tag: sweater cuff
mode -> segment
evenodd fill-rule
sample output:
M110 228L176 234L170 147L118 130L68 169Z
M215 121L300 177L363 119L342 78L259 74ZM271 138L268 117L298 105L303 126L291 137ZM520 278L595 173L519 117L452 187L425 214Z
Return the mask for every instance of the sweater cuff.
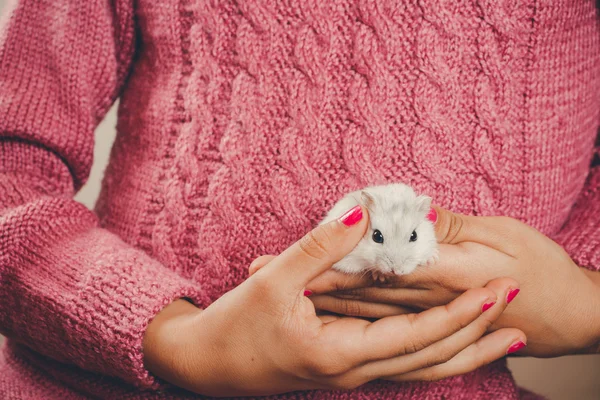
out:
M142 343L145 330L152 319L167 305L176 299L187 298L199 307L209 303L199 286L168 269L141 251L133 248L108 231L98 228L77 232L68 228L69 222L85 220L85 215L78 219L71 211L69 217L60 214L52 200L45 208L53 209L55 217L51 232L43 228L30 233L17 249L20 260L13 292L14 310L21 310L22 316L13 315L15 337L36 350L60 361L72 363L84 369L120 378L139 387L158 388L159 384L144 366Z
M595 167L592 171L566 223L559 232L554 239L558 243L565 249L577 265L593 270L600 271L600 167Z
M69 340L73 350L80 354L81 367L88 370L101 365L101 372L108 375L117 376L137 386L156 389L159 385L155 377L145 368L142 343L147 326L162 309L176 299L185 298L200 307L209 302L199 286L168 269L144 253L127 245L115 236L100 229L93 229L65 246L57 246L52 255L56 263L63 262L65 272L60 283L67 292L73 292L65 309L65 316L71 319L69 326L74 330ZM73 279L74 275L68 272L67 265L81 265L82 261L89 266L80 279Z

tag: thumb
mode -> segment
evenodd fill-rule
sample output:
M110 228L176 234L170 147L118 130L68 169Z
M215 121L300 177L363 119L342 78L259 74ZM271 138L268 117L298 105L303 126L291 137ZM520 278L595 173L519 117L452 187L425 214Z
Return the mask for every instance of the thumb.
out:
M273 255L264 255L259 257L253 261L252 262L249 267L249 276L251 276L271 261L277 257Z
M473 242L482 244L496 248L502 248L508 244L514 242L513 234L510 233L514 230L513 219L505 217L470 216L451 212L438 206L433 206L428 217L434 224L436 236L439 243L450 244L456 244L464 242Z
M352 251L365 234L368 223L368 216L362 206L355 206L337 219L328 223L318 226L271 261L256 273L266 274L275 282L280 282L282 287L292 287L299 290L303 289L311 280L330 268L335 263Z
M437 239L439 243L454 244L470 240L473 232L471 217L465 215L453 213L438 206L432 205L432 208L427 217L433 222Z

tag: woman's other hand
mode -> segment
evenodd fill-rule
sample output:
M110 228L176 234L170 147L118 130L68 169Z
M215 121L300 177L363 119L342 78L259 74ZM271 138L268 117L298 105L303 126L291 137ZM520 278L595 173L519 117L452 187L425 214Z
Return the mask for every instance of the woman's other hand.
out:
M309 287L318 293L335 292L312 298L317 308L337 312L352 310L354 315L385 316L395 311L428 309L448 303L469 289L483 286L496 277L511 277L520 283L521 292L513 291L509 296L515 299L491 329L513 327L522 330L528 337L527 347L519 353L543 357L586 352L597 347L600 339L600 286L589 277L600 273L585 271L578 267L560 246L532 227L509 217L478 217L461 215L436 207L437 214L436 231L440 245L440 258L434 265L420 267L412 274L393 278L387 287L375 287L367 279L330 274L312 282ZM338 290L345 287L351 290Z

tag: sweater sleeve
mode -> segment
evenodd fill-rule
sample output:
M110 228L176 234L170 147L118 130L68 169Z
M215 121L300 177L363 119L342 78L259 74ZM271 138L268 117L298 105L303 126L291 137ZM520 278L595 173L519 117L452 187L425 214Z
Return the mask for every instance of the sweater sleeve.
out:
M3 17L0 29L0 332L51 358L102 374L115 376L140 387L157 387L158 382L143 366L142 341L146 325L164 306L175 299L185 297L198 304L206 304L205 296L197 285L183 278L106 230L99 228L95 214L73 200L73 195L87 179L92 163L94 129L118 95L130 67L135 47L133 0L24 0L15 2Z
M594 155L590 171L583 189L580 194L572 210L566 223L554 239L566 250L577 265L593 270L600 271L600 134L597 139Z

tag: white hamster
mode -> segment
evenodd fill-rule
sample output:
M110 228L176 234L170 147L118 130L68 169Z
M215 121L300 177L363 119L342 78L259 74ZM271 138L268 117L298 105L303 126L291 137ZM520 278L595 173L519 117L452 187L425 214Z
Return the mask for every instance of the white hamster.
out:
M333 268L346 273L357 273L372 272L375 279L385 280L385 276L410 274L417 266L429 263L437 257L438 247L433 225L427 218L431 204L431 197L416 194L411 187L400 183L369 187L350 193L337 202L320 224L326 223L340 217L346 211L359 204L369 211L370 225L364 237L348 255L335 264Z

